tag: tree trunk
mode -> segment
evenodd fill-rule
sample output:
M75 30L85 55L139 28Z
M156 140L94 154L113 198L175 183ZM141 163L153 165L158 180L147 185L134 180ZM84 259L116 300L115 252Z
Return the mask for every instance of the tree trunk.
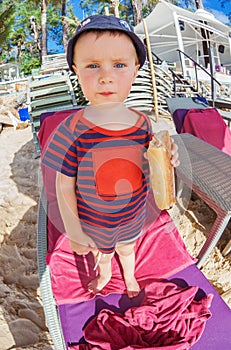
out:
M120 17L119 14L119 9L118 11L119 4L119 0L111 0L110 3L111 1L111 5L110 5L113 11L114 15L114 16L119 18Z
M65 21L66 15L66 0L62 0L62 31L63 39L64 51L67 52L67 44L68 46L67 34L68 30L66 20Z
M30 23L31 33L34 37L34 41L39 52L39 53L41 57L41 44L39 36L39 32L37 26L36 20L34 16L31 16L30 19Z
M42 7L41 12L42 10L41 18L41 22L42 40L42 50L41 55L42 55L41 59L45 56L47 55L47 0L42 0Z
M133 17L134 19L134 26L136 25L142 21L142 0L132 0Z
M203 9L204 8L203 5L202 0L195 0L196 8L199 9Z

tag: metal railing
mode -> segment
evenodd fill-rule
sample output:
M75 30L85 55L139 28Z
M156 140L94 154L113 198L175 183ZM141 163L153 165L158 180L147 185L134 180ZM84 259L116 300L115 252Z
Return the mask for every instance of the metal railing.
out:
M172 68L168 66L168 69L172 76L173 82L173 90L175 97L177 94L177 83L182 84L180 85L185 85L186 81L179 76ZM152 52L152 54L155 60L155 63L159 65L164 61L156 55L156 54ZM197 84L197 89L195 89L192 85L188 83L188 87L192 90L193 93L197 93L199 96L199 87Z
M219 86L223 85L213 76L213 68L211 64L210 65L210 73L201 65L184 52L179 49L176 50L180 53L179 54L181 65L182 66L182 54L189 59L194 63L194 67L196 83L196 88L199 92L199 84L197 68L198 67L202 70L210 77L211 91L211 97L214 104L215 98L215 84L216 82ZM211 58L210 56L210 62L212 62ZM211 57L211 52L210 51L210 55Z

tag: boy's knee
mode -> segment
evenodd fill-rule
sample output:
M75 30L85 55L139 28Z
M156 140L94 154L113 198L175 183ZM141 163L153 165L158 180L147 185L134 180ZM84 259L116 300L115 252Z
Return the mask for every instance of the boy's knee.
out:
M118 243L116 246L116 251L119 256L128 256L133 253L135 244L135 242L131 242L133 243Z
M100 258L100 262L103 263L109 263L113 257L114 255L114 251L113 253L107 254L102 254Z

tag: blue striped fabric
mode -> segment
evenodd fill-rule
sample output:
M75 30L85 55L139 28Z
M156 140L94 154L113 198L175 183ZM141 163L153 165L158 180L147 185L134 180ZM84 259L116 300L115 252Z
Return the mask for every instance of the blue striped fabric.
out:
M143 157L147 149L152 136L151 125L149 120L145 115L138 112L139 118L136 125L127 129L119 130L110 130L101 128L90 123L85 119L81 110L63 121L55 132L43 154L42 164L71 177L76 177L76 192L78 207L78 211L83 231L89 235L95 242L101 252L111 253L114 249L116 242L130 240L139 235L142 229L145 217L145 205L149 182L149 172L148 161Z

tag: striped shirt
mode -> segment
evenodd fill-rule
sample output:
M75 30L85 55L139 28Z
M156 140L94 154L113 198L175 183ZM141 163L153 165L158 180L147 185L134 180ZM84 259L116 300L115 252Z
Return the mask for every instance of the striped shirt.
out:
M76 186L77 208L83 231L94 240L99 250L105 253L112 253L117 242L136 239L142 229L146 211L146 199L149 183L149 172L148 161L143 157L147 149L152 136L150 120L142 113L135 111L139 116L137 123L133 126L122 130L113 130L105 129L95 125L83 116L84 109L65 119L58 127L50 140L46 149L43 153L42 164L71 177L76 177Z

